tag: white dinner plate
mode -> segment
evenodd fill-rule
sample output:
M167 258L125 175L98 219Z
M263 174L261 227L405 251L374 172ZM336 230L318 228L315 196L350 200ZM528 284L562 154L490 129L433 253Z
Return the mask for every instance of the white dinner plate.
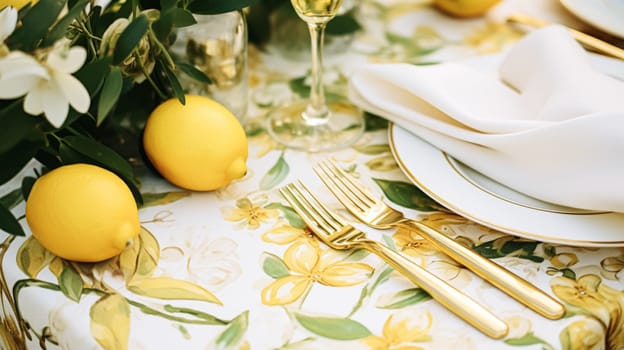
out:
M464 165L430 144L393 123L389 128L389 141L393 154L401 169L412 182L429 196L452 211L481 224L506 233L540 241L579 246L610 247L624 246L624 213L592 212L559 206L526 196L494 181ZM624 80L624 62L598 55L591 55L592 64L602 72ZM464 62L482 71L494 73L502 57L501 55L489 55L469 60Z
M605 32L619 37L624 38L624 0L560 0L561 4L569 11L585 22Z

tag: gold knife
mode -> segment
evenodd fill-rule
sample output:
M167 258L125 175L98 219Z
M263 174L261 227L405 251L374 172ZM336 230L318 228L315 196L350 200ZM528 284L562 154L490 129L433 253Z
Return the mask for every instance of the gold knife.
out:
M616 58L624 60L624 49L619 48L604 41L582 32L568 27L566 27L577 41L587 48L610 56ZM506 20L511 23L517 23L527 25L538 28L549 25L550 23L541 20L524 14L511 14Z

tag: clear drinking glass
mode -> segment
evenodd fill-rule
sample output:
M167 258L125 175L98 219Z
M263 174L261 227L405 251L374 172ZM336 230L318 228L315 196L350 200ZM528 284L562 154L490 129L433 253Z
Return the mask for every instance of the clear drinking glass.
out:
M364 121L361 111L344 101L328 104L325 99L322 75L323 71L322 61L324 37L324 31L327 24L336 14L343 0L290 0L300 18L308 24L311 40L312 65L311 70L311 89L309 99L298 101L276 108L270 112L268 119L268 130L270 135L280 143L291 148L314 152L333 150L345 147L356 141L362 134L364 130Z
M244 124L247 112L248 93L247 50L247 26L245 17L242 9L229 12L212 15L195 15L197 23L191 26L180 28L177 32L177 38L172 48L173 53L181 57L185 57L187 61L205 73L212 80L208 84L197 81L183 74L177 74L186 93L208 96L223 104L227 108Z

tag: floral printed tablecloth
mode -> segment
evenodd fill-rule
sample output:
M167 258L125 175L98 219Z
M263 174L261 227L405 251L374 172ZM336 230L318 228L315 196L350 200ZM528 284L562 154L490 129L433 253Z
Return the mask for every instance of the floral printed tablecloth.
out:
M249 58L250 110L246 123L250 144L249 172L243 179L212 193L185 192L146 172L141 189L146 202L139 212L144 230L119 257L95 265L67 262L48 253L33 238L3 235L0 247L3 349L445 349L624 349L624 250L620 248L581 248L531 241L494 231L447 211L419 191L400 171L388 146L387 122L369 115L365 137L351 148L329 154L309 154L279 148L262 129L264 114L272 105L307 92L308 61L305 54L288 52L288 43L273 43L261 51L251 46ZM360 251L336 252L317 241L278 193L278 187L301 178L333 208L342 210L310 169L318 160L330 158L411 216L423 220L530 281L568 305L566 317L555 322L539 316L442 255L412 232L404 230L370 231L370 236L393 247L479 301L509 324L510 332L503 340L490 339L463 322L374 256ZM357 15L364 29L352 37L329 43L325 63L329 99L344 95L349 69L360 61L430 63L502 51L522 36L523 32L502 22L503 12L519 9L549 20L564 22L590 31L553 0L506 0L483 19L459 20L446 17L421 1L363 1L356 4ZM1 189L0 196L12 204L15 215L23 215L24 205L16 180Z

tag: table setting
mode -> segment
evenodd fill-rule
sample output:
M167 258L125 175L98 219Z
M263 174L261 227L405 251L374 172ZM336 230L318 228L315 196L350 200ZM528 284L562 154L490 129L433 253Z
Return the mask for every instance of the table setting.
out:
M624 42L622 1L522 0L246 1L116 2L43 0L0 3L0 143L0 240L1 349L451 349L624 349L624 191L622 187L624 143Z

